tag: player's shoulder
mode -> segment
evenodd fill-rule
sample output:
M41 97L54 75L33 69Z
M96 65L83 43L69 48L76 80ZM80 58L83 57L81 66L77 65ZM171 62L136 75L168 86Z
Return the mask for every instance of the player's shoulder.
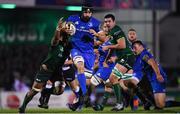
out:
M146 57L152 58L153 56L147 49L143 49L145 50L141 53L141 55L143 58Z
M101 21L94 17L91 17L91 21L94 23L99 24L101 23Z
M68 18L68 20L78 20L80 18L79 15L70 15Z
M122 31L121 27L119 25L115 25L113 28L113 29Z
M117 25L116 25L112 28L111 33L112 31L113 35L118 36L122 31L122 29Z

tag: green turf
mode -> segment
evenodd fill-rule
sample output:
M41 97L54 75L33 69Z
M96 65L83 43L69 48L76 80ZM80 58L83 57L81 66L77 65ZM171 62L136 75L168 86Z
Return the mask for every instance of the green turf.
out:
M70 113L77 114L79 113L84 114L82 113L87 114L92 114L96 113L94 114L107 113L116 113L118 112L114 112L110 111L111 107L107 107L102 111L95 111L91 108L83 108L83 110L82 111L74 112L67 109L42 109L38 108L32 109L27 109L26 112L29 113ZM120 112L125 113L180 113L180 107L166 108L163 110L155 110L145 111L140 107L139 109L135 111L131 111L130 108L127 108ZM16 109L0 109L0 113L16 113L19 111Z

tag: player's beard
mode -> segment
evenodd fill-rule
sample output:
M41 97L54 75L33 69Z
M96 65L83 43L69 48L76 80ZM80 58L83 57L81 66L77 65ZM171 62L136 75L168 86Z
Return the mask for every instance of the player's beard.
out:
M86 16L82 16L81 18L84 22L88 22L90 19L90 17Z

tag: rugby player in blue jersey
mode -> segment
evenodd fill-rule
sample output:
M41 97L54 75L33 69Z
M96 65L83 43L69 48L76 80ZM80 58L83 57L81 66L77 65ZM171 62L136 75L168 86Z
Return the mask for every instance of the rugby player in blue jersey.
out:
M97 32L99 31L100 21L93 17L92 16L92 7L88 6L83 6L82 9L82 13L79 15L75 15L69 16L67 20L65 21L73 23L76 29L76 33L71 36L71 41L72 47L71 54L73 61L73 62L77 69L76 75L80 86L80 90L82 94L78 102L77 102L73 104L68 104L69 108L74 111L82 106L83 102L83 97L86 93L87 89L86 88L86 79L85 75L87 76L91 76L93 71L93 68L95 60L94 49L93 50L94 42L94 35L88 30L92 29L96 31Z
M166 96L165 92L166 92L165 88L167 77L161 66L156 62L152 54L146 49L141 41L137 40L138 41L134 41L132 44L133 51L135 52L137 56L136 58L136 62L134 63L133 72L135 78L139 81L142 79L143 75L143 73L146 73L151 84L153 90L156 106L156 107L160 109L164 108L165 104L165 100Z

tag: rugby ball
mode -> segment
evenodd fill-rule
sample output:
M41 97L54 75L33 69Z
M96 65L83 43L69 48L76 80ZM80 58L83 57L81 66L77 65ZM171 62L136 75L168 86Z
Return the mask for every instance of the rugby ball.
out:
M76 29L75 25L71 22L67 22L65 25L65 28L70 31L72 31L68 34L73 35L74 35L76 31Z

